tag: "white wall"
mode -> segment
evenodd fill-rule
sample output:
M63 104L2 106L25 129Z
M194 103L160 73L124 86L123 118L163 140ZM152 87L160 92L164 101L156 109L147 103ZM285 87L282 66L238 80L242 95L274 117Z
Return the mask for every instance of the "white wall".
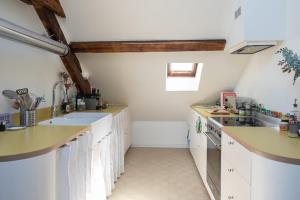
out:
M147 121L134 121L132 125L132 147L152 147L183 148L187 148L187 138L188 130L187 123L183 121L171 121L167 122Z
M287 46L289 48L300 54L300 29L299 22L300 14L298 10L300 6L300 1L296 0L287 0L287 40L282 45L254 55L251 59L235 90L242 96L252 97L262 104L266 107L275 110L283 112L289 112L292 108L293 100L297 97L300 101L300 78L293 87L293 74L283 74L280 66L277 65L278 61L282 59L280 55L275 55L275 53L279 48Z
M0 91L7 89L13 89L13 90L24 87L28 87L30 91L38 95L45 95L47 102L42 105L44 107L51 105L51 95L52 87L55 81L58 80L58 72L64 71L64 67L58 56L54 54L35 48L1 38L0 39ZM33 8L25 4L18 0L1 0L0 5L0 17L39 33L45 34L45 31ZM10 107L8 101L0 94L0 113L13 111Z
M219 92L225 90L233 90L242 73L243 70L247 63L247 57L230 55L224 52L182 52L178 53L134 53L112 54L79 54L79 59L89 72L92 85L100 88L103 97L112 103L127 103L131 108L132 119L135 121L181 121L185 120L187 115L189 106L198 102L214 102L219 96ZM166 92L166 64L170 62L188 62L203 63L202 77L200 83L199 91L193 92Z

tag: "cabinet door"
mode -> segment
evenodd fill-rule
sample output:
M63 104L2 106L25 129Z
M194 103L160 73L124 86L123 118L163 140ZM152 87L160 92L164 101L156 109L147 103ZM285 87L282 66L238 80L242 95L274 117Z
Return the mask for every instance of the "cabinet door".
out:
M200 151L199 159L200 169L200 174L204 182L206 182L206 176L207 160L207 138L205 134L203 133L201 133L200 138L200 147L199 145Z
M244 178L250 185L251 167L251 153L244 147L235 140L229 136L225 133L223 133L222 136L222 157L226 158L227 162L228 160Z
M196 138L197 140L196 135L196 129L197 115L193 110L191 113L190 130L190 134L189 132L190 136L189 135L190 139L190 151L195 161L196 159Z
M251 190L250 186L241 175L237 172L236 168L224 159L222 159L221 170L221 200L250 200Z
M130 114L128 109L127 107L124 111L124 121L125 125L124 136L124 155L127 152L131 145L131 141L132 137L131 132L131 123Z
M233 181L232 175L229 173L228 169L231 169L231 167L222 157L221 166L221 200L230 200L234 196L233 189L232 185Z

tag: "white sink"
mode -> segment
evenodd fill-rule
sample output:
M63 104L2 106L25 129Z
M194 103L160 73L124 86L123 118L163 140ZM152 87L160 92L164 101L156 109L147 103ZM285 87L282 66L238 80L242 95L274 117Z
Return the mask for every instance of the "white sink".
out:
M56 126L54 125L61 126L80 126L89 125L95 122L100 119L94 118L72 118L58 117L56 118L55 118L43 121L38 124L41 125L51 125Z
M104 113L88 112L75 112L68 114L64 115L64 117L69 119L78 118L95 118L100 119L108 115L110 113Z
M75 112L62 116L63 117L58 117L40 122L39 125L51 125L56 126L54 125L61 126L81 126L90 125L98 121L108 115L110 114L108 113L103 113L83 112Z
M92 135L91 141L93 146L94 145L96 144L100 141L109 133L112 131L112 114L108 113L78 112L74 112L76 113L71 113L61 117L58 117L40 122L39 125L48 126L88 126L90 127L90 131Z

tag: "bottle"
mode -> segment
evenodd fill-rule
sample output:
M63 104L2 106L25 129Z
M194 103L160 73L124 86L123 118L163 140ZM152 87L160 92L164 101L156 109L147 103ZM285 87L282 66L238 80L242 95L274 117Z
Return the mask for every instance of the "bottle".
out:
M291 112L291 115L295 116L294 117L294 121L297 122L298 121L299 123L300 119L300 113L297 102L297 99L294 100L293 108Z
M6 125L5 121L1 121L0 126L0 132L4 132L6 129Z
M101 109L100 100L101 96L100 91L101 90L97 89L96 96L97 105L96 106L96 110L100 110Z

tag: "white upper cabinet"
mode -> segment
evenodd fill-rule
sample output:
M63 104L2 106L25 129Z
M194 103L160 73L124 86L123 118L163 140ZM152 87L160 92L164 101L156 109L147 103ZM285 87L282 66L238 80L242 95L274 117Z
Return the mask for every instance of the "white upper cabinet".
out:
M284 0L229 0L230 4L229 5L227 22L227 44L226 49L231 53L241 48L241 47L257 45L273 45L280 41L283 41L285 38L286 10L286 1Z

